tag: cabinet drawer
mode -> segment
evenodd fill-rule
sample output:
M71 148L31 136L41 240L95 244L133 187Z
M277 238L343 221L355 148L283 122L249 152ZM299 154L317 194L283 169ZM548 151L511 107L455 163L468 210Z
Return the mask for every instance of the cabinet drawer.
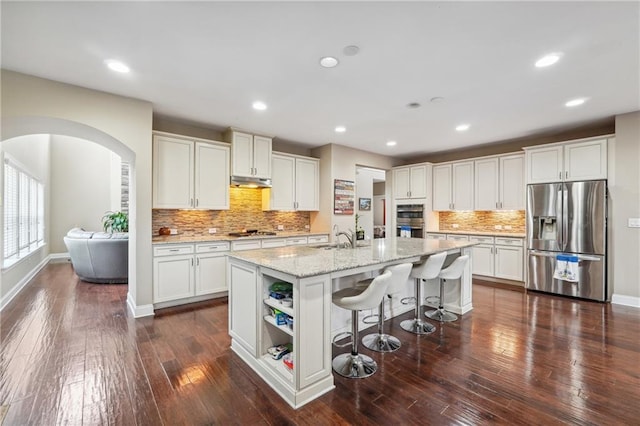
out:
M447 234L447 240L462 241L468 241L469 239L470 238L466 235L457 235Z
M194 251L194 247L192 244L184 245L176 245L170 244L172 245L162 245L154 246L153 250L153 254L155 257L164 256L175 255L188 254L192 254Z
M293 237L291 238L287 238L286 243L288 245L306 245L307 243L307 237Z
M247 250L256 249L260 249L261 247L261 241L258 239L254 240L234 241L233 241L231 245L232 250L235 251Z
M427 234L426 237L427 239L438 240L446 240L447 238L446 234Z
M471 235L473 236L469 236L469 241L474 242L486 244L493 244L494 242L494 237L490 236L477 236Z
M495 237L495 244L497 245L518 246L522 247L523 243L523 239L519 238Z
M262 248L267 248L284 247L286 244L286 239L276 238L278 239L266 239L262 240Z
M203 253L212 252L227 251L231 248L229 242L218 242L214 243L198 244L196 246L196 253Z
M329 239L328 235L319 235L317 236L309 236L308 239L308 244L328 243Z

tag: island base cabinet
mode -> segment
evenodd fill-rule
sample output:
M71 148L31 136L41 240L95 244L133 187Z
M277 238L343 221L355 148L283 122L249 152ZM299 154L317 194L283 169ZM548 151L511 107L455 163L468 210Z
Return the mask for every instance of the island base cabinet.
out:
M236 261L228 261L228 276L230 284L229 289L229 332L232 338L242 346L253 357L257 356L258 301L257 280L258 275L256 267Z

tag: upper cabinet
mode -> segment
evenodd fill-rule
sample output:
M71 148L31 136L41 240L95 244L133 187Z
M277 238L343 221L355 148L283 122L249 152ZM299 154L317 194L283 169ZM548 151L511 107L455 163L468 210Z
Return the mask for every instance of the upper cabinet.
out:
M474 210L474 161L462 161L433 166L433 210L437 211L458 210Z
M527 168L527 184L554 182L603 179L607 179L607 139L597 139L593 140L570 142L525 148Z
M176 209L198 209L221 210L229 209L229 148L228 144L221 143L160 133L155 133L153 139L153 208Z
M231 175L235 176L252 177L266 179L270 179L272 174L271 164L272 144L272 138L244 133L231 129L225 133L225 137L231 144Z
M474 165L475 175L475 210L524 210L524 194L525 190L524 179L524 154L519 154L483 158L476 160Z
M427 178L429 174L430 165L423 164L421 165L417 165L394 168L393 171L393 186L394 190L393 195L395 199L406 199L427 198Z
M319 159L279 153L272 153L272 187L264 189L262 194L263 200L263 210L284 210L319 211Z

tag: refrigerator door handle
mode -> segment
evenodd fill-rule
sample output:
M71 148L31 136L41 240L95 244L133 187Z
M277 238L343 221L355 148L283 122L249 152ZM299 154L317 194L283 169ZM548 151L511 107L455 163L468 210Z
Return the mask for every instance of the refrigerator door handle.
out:
M545 252L533 250L529 250L529 254L533 256L544 257L557 258L555 257L561 254L576 256L579 260L596 261L601 261L604 259L601 257L591 256L587 255L567 253L549 252Z
M567 250L568 236L569 213L568 211L569 206L568 204L569 190L564 183L561 190L562 194L561 217L562 217L561 230L562 234L561 239L561 250Z
M556 257L558 253L552 252L544 252L533 250L531 250L530 249L529 254L533 256L545 257L549 257L554 258Z

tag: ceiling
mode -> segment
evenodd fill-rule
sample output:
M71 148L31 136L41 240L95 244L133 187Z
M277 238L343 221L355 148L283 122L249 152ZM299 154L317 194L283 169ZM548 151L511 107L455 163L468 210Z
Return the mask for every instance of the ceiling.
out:
M401 158L406 158L577 127L618 114L640 110L640 2L265 2L14 2L1 1L1 52L2 68L152 102L154 114L213 129L235 127L312 147L334 143ZM562 52L561 61L547 68L535 68L535 61L549 52ZM104 65L106 59L120 59L132 68L129 74L116 74ZM336 68L321 68L319 58L329 55L340 60ZM579 97L588 98L583 105L567 109L564 102ZM266 111L254 111L251 106L256 99L269 105ZM360 47L356 56L345 55L343 48L353 45ZM454 128L464 122L471 126L466 132L457 132ZM333 129L342 124L347 131L339 134ZM385 145L390 139L398 142L394 148ZM420 103L420 108L407 108L408 103Z

